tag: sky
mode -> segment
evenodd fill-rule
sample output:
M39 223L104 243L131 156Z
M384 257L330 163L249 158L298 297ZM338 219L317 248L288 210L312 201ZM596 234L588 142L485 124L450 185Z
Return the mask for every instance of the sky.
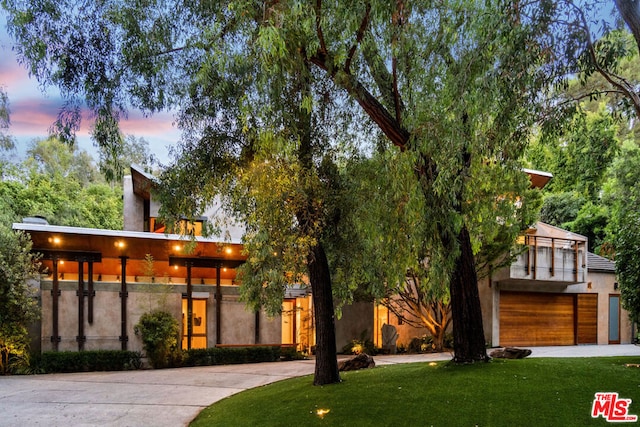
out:
M47 138L48 130L55 120L63 102L58 90L54 87L50 87L43 91L35 78L30 76L25 67L19 64L12 48L13 42L8 35L6 27L6 14L0 8L0 86L8 93L11 125L7 133L14 137L17 143L17 157L23 156L31 142L35 139ZM126 135L133 135L137 138L145 138L151 151L163 165L169 162L167 147L177 144L180 134L179 130L173 125L174 117L169 113L158 114L147 118L139 111L129 111L128 119L121 122L122 131ZM91 123L88 114L83 114L82 126L77 135L78 147L90 153L97 162L97 150L93 145L89 134Z

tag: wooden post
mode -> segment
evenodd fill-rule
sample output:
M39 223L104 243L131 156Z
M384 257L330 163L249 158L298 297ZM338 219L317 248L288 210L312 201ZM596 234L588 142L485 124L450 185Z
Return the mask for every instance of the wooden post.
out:
M221 271L221 266L219 262L216 267L216 344L222 344L221 335L221 302L222 298L221 287L221 279L220 275Z
M127 344L128 340L127 331L127 299L128 295L126 279L126 272L127 256L120 256L121 262L121 289L120 293L121 305L121 334L119 338L121 342L121 350L127 350Z
M79 259L78 264L78 288L77 292L78 302L78 334L76 340L78 343L78 351L84 351L84 341L86 340L86 336L84 334L84 261Z
M54 351L58 351L61 338L58 334L59 334L59 298L60 294L58 274L58 260L57 256L53 256L53 287L51 292L52 298L52 332L51 341L54 347Z
M191 349L191 344L193 332L193 307L192 288L191 269L192 265L191 261L186 261L187 275L187 336L187 349Z

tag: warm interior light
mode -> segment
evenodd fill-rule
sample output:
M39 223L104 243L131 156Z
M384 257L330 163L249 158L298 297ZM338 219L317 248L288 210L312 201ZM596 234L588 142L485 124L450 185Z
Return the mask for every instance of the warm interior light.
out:
M178 270L179 266L178 268L178 265L175 265L174 268L176 270Z
M59 265L63 265L64 264L64 260L60 260L59 263Z
M226 266L225 268L224 266L223 271L226 272L227 270Z

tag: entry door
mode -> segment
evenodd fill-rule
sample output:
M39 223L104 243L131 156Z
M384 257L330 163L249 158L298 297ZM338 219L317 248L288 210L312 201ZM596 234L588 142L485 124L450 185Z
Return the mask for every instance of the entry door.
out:
M182 303L183 333L182 348L185 349L190 348L194 349L199 348L207 348L207 315L206 311L207 301L206 299L192 299L192 325L191 344L189 348L188 343L188 335L187 308L188 302L186 298L183 298Z
M296 299L286 299L283 301L282 318L282 344L297 344L296 335L297 330L296 323Z
M609 295L609 344L620 344L620 295Z

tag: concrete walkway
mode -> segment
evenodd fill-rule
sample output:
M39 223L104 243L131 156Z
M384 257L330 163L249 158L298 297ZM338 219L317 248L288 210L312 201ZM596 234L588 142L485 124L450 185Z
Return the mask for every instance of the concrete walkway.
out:
M312 374L314 370L314 360L156 370L38 375L0 377L0 426L140 426L174 427L187 425L201 410L215 402L238 392L288 378ZM605 346L534 347L531 357L584 357L634 355L640 357L640 346L627 345ZM377 365L445 360L451 359L451 353L374 356Z

